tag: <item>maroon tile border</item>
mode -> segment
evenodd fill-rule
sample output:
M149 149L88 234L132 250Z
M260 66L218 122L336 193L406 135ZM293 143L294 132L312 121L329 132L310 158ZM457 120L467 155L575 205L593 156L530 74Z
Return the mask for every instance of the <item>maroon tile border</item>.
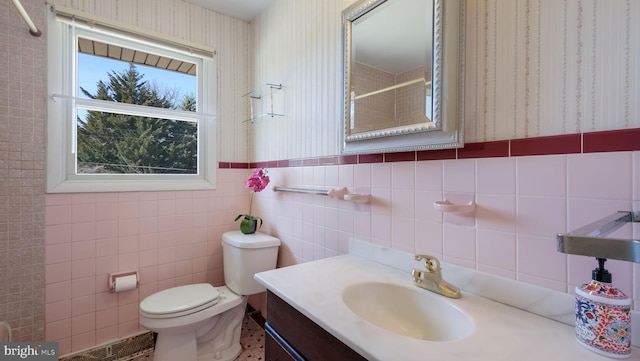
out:
M581 134L571 134L569 135L563 135L542 137L511 140L511 156L549 155L554 154L566 154L581 153Z
M388 153L384 153L384 162L394 162L411 161L415 161L416 159L416 153L417 152L414 151L410 152L406 152Z
M362 164L363 163L382 163L384 160L384 154L380 153L378 154L362 154L358 155L358 163Z
M608 131L604 132L586 133L583 134L583 153L600 152L625 151L640 150L640 128L635 129L619 130Z
M231 162L219 162L218 168L227 169L248 169L249 167L249 163Z
M458 149L443 149L441 150L425 150L417 152L417 160L419 161L434 160L438 160L457 159L457 155Z
M259 162L249 163L249 168L276 168L278 164L278 161L266 161L264 162Z
M358 162L358 156L356 155L349 155L347 156L341 156L337 157L339 158L338 164L342 165L351 164L357 164Z
M467 144L462 148L458 148L458 159L478 158L499 157L509 157L509 140L504 141L500 141L476 143L471 143Z
M353 164L362 164L407 161L420 161L498 157L585 153L600 152L631 151L640 151L640 128L562 135L488 142L468 143L462 148L437 150L428 150L413 152L384 153L332 156L247 163L229 162L219 162L219 169L244 169L262 167L272 168L285 167L318 166Z

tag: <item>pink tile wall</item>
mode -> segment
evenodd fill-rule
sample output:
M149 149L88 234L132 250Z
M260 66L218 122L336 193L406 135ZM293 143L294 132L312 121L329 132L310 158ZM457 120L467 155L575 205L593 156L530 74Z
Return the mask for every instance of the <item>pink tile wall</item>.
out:
M208 281L215 285L223 284L221 236L224 231L239 229L233 221L238 213L247 213L248 193L242 187L248 171L244 169L227 169L218 171L218 189L214 191L140 192L115 193L51 194L46 196L46 301L46 340L58 342L62 354L130 335L142 330L138 322L138 307L140 301L151 293L174 286ZM140 287L133 291L110 293L108 287L108 273L140 270Z
M596 262L588 257L566 255L556 251L556 234L569 231L620 210L637 210L640 203L640 152L619 152L404 162L275 168L269 170L273 183L283 185L344 186L372 195L370 204L356 204L320 196L266 192L259 197L258 204L265 222L265 229L283 240L280 266L310 261L347 252L348 238L354 237L409 252L434 254L448 262L560 291L572 293L575 286L589 279ZM454 195L472 193L477 204L475 217L466 217L468 222L457 222L455 218L449 219L432 207L433 201L442 200L446 193ZM614 283L635 300L636 310L640 304L640 266L627 262L609 260L606 267L613 273Z

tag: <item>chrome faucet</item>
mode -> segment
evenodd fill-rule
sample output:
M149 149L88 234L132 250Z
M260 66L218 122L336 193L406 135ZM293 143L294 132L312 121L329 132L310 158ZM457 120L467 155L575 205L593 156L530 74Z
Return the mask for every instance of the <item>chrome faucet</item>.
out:
M416 286L417 286L451 298L460 298L461 296L460 289L450 284L442 279L441 269L439 260L435 257L427 255L415 255L415 260L418 261L425 260L425 265L426 271L424 270L412 269L412 275Z

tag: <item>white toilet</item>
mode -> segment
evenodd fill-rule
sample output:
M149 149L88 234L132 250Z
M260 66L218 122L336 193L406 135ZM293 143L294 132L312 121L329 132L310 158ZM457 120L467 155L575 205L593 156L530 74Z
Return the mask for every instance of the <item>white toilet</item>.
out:
M158 333L154 354L154 361L203 361L207 360L224 361L234 360L241 352L240 333L248 295L264 292L265 288L253 279L255 273L275 269L280 240L271 236L257 232L248 236L239 231L225 232L222 237L225 286L215 287L207 283L180 286L160 291L145 298L140 304L140 323L148 329Z

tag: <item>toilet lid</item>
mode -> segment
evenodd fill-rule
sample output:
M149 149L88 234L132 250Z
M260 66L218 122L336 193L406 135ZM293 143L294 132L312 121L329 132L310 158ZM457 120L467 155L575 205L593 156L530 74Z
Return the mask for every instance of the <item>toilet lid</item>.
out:
M220 295L217 289L207 283L201 283L175 287L158 292L147 297L140 303L140 310L149 315L162 315L180 313L194 309L204 305L211 306L217 303Z

